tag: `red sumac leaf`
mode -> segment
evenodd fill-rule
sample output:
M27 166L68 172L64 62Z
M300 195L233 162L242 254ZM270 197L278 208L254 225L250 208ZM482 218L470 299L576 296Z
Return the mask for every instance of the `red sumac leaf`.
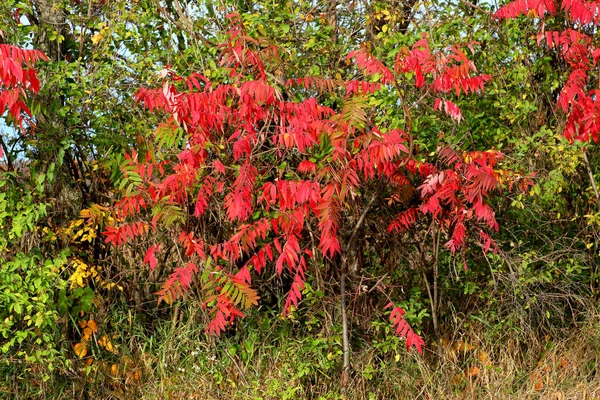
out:
M160 245L154 245L150 247L146 253L143 261L144 263L148 263L153 272L157 264L157 260L155 256L155 252L160 248Z
M392 325L396 327L396 334L406 339L406 344L409 349L414 346L419 353L422 354L422 348L425 344L422 338L417 334L413 330L403 317L405 315L405 311L399 307L394 306L393 302L391 302L386 305L385 309L392 307L389 319Z

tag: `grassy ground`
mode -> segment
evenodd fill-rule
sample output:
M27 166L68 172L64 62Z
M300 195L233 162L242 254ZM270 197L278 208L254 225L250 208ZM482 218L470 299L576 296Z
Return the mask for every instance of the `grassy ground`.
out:
M339 373L315 371L303 376L299 369L304 363L303 354L294 354L295 359L288 358L289 349L266 348L257 352L251 362L242 362L238 356L227 357L230 361L219 359L211 362L211 357L189 357L181 361L177 367L165 370L159 367L148 372L156 378L147 381L140 389L142 399L190 399L221 399L228 398L251 399L317 398L328 399L409 399L593 399L600 398L600 378L598 374L600 337L598 323L587 323L573 330L571 337L519 345L507 338L506 342L475 345L462 340L444 346L442 359L435 363L433 357L406 356L381 357L372 351L365 350L353 356L353 371L345 397L341 395Z
M423 355L407 351L403 341L395 336L385 321L374 322L371 332L354 335L352 361L345 391L340 383L342 355L340 329L332 319L326 326L317 319L283 319L274 311L258 310L229 332L216 339L204 335L205 315L193 303L171 320L154 318L137 320L132 316L111 323L120 328L119 339L115 338L115 351L111 353L91 344L88 356L50 374L39 364L24 370L8 361L0 365L0 397L10 399L46 398L53 399L379 399L600 399L600 314L591 306L578 321L553 330L544 330L527 323L505 325L484 323L446 333L438 344L430 338ZM114 316L127 315L121 310L114 310ZM519 317L524 311L518 310L513 313Z
M256 321L258 325L246 327L217 340L207 340L197 320L193 318L161 325L149 337L134 328L128 335L127 355L114 360L95 361L84 374L85 363L72 368L80 374L64 375L55 385L46 386L40 398L153 399L419 399L600 399L600 375L597 370L600 363L600 317L591 314L587 319L560 332L560 337L526 338L524 332L508 331L501 336L472 334L451 339L441 339L440 346L430 343L424 355L407 353L402 342L390 336L389 340L356 343L352 359L352 369L345 392L341 389L340 368L341 358L340 337L335 328L315 330L312 335L299 331L299 324L279 319Z

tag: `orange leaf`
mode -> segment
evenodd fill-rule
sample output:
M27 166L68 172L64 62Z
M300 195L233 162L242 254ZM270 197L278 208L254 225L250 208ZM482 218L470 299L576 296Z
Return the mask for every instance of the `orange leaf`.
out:
M87 347L85 343L81 342L74 345L74 349L75 353L79 358L84 358L87 353Z
M91 337L93 333L92 329L88 327L85 327L83 330L83 338L86 338L84 339L89 340Z
M477 376L480 372L480 370L478 367L474 366L472 366L465 371L465 375L469 378Z
M97 332L98 330L98 328L96 322L93 320L89 320L87 323L87 327L91 329L93 333Z
M142 374L140 369L138 368L133 368L129 373L128 371L126 378L126 382L131 381L139 381L141 377Z
M468 352L474 349L476 347L465 342L459 341L457 342L455 342L453 346L453 349L458 352Z
M540 379L541 380L537 380L534 386L534 390L537 392L541 391L544 387L544 384L542 380Z

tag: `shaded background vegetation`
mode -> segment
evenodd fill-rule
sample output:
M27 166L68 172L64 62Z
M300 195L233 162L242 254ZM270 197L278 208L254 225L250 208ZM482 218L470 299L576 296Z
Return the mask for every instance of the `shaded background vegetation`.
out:
M31 101L35 123L22 134L6 126L0 127L5 149L0 184L0 394L8 398L335 398L436 398L495 397L591 398L600 395L600 380L596 372L599 332L597 311L600 217L579 144L568 144L561 134L565 119L554 107L567 70L551 51L535 45L535 27L527 18L501 23L489 16L493 5L440 1L288 1L284 2L144 0L129 1L7 0L0 5L0 41L44 51L51 60L39 66L43 90ZM506 154L505 167L536 174L530 194L505 193L493 200L501 230L495 236L500 252L485 256L476 245L459 257L441 251L436 275L430 265L435 250L418 233L392 237L385 235L385 207L376 204L358 245L361 267L350 277L348 305L353 356L350 382L345 395L339 386L342 360L338 275L329 267L312 265L299 309L283 318L280 311L291 281L266 273L256 281L262 304L220 338L208 337L201 289L197 284L186 299L171 306L157 305L154 293L176 265L176 257L161 259L164 267L151 272L142 262L149 242L137 242L115 250L105 244L101 233L113 217L110 207L124 189L121 170L125 151L154 149L152 133L158 120L132 101L137 88L159 84L157 72L168 65L183 76L198 71L217 80L226 74L217 64L218 47L227 29L226 14L238 10L250 35L278 45L281 57L268 66L271 80L282 84L288 79L309 75L348 80L363 75L345 56L363 45L391 66L400 47L412 45L426 31L435 47L473 43L472 57L479 71L493 76L482 95L456 99L464 114L460 125L424 109L413 109L415 141L422 154L433 153L441 142L465 151L495 148ZM389 295L407 311L406 319L426 338L427 349L423 357L408 352L389 324L383 309ZM382 92L370 99L370 115L376 123L399 126L406 118L393 93ZM290 92L286 96L313 96L333 108L340 107L340 93ZM586 150L594 174L598 177L599 148L594 143ZM436 333L428 285L435 282L439 290L439 305L435 307ZM419 94L405 87L407 102L416 101Z

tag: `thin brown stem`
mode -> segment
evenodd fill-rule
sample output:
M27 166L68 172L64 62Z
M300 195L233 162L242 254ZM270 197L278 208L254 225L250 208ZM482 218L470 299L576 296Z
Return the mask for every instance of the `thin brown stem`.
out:
M596 199L598 210L600 213L600 197L592 169L585 150L583 152L584 160L586 167L591 183Z
M84 41L84 37L86 33L87 29L87 26L82 25L79 37L79 49L78 56L80 60L79 62L81 62L82 58ZM88 3L87 15L86 22L90 22L92 10L92 0L89 0Z
M435 338L438 345L438 356L442 355L441 354L441 348L439 338L439 331L437 314L437 310L433 305L435 300L434 300L430 284L425 273L425 269L423 265L422 272L422 277L425 284L429 300L430 300L431 306L432 316L431 314L434 331Z
M6 159L7 167L9 171L14 171L14 166L13 166L8 147L4 141L1 135L0 136L0 144L3 150L4 155Z
M358 232L365 220L366 215L379 195L381 191L377 191L370 199L358 220L347 242L345 250L346 253L351 250L355 239Z
M489 16L492 16L492 13L475 4L470 2L466 0L460 0L461 2L467 6L477 10Z
M342 332L343 360L342 377L341 381L342 391L346 391L348 369L350 364L350 355L349 340L348 325L345 294L346 296L346 282L347 274L344 270L341 275L340 289L341 301Z
M425 271L425 264L422 265L422 277L425 284L430 303L431 314L434 331L434 335L437 343L438 356L441 357L442 353L440 338L438 315L437 313L439 308L439 291L438 286L439 268L438 264L439 256L439 246L441 231L439 230L435 230L431 232L433 259L433 284L430 284Z
M413 123L411 114L405 98L404 92L395 78L394 83L395 87L400 98L401 103L403 110L405 118L405 131L408 135L409 143L409 155L412 156L413 152L413 142L414 142L412 130Z
M433 284L434 300L434 307L436 308L436 312L439 308L439 292L438 288L439 266L439 247L441 231L437 230L433 235L434 257L434 263L433 267L434 269L434 274L433 278L434 280Z

